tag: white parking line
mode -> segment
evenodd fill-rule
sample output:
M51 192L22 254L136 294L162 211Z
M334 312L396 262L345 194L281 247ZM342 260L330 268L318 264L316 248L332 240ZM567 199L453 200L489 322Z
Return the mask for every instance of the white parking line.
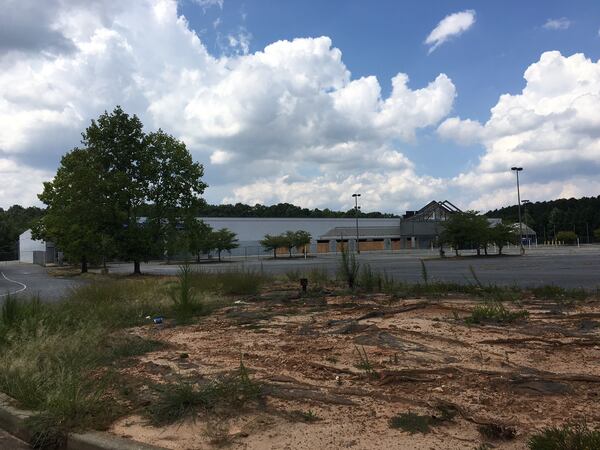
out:
M8 281L19 285L23 287L13 292L8 292L5 294L0 294L0 297L2 297L15 294L23 291L27 289L26 285L17 281L10 279L2 272L0 272L0 273L4 279Z

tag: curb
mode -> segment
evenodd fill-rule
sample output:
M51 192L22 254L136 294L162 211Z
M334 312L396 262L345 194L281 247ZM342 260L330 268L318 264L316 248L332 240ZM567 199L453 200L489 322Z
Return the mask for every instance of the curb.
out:
M83 433L72 433L68 435L66 449L69 450L167 450L162 447L155 446L123 438L106 432L91 431ZM34 415L34 411L22 410L14 406L17 403L12 398L3 393L0 393L0 427L8 433L26 442L30 441L31 436L25 424L26 419Z

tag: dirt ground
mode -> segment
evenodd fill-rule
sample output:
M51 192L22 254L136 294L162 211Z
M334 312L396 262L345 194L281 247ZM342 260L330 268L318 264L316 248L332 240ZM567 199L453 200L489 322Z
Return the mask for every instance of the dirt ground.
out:
M463 320L481 300L453 296L436 299L395 299L383 294L344 296L323 292L303 297L293 290L283 290L233 304L191 326L148 325L131 332L170 343L170 348L143 356L135 366L127 368L130 374L159 382L169 382L181 376L210 378L239 367L241 358L254 380L261 383L265 398L264 404L250 406L223 418L202 416L163 428L153 428L142 416L130 416L113 425L112 433L171 449L214 449L215 435L225 435L233 449L386 449L390 448L427 449L525 449L528 436L546 426L584 420L591 425L600 425L600 303L592 300L561 309L552 301L526 300L517 305L506 302L508 309L528 309L529 318L506 325L467 325ZM411 433L390 427L390 418L407 411L435 418L428 433ZM481 427L496 427L496 434L486 436L480 432Z

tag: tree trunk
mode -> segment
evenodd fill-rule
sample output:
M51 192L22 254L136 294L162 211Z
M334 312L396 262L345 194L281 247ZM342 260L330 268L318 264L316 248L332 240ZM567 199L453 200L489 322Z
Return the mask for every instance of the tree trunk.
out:
M141 275L140 265L140 261L138 260L134 260L134 274L139 275Z
M502 255L502 251L503 247L504 246L498 245L498 254L501 255Z
M81 260L81 273L87 273L88 271L88 266L87 259L84 255Z
M291 247L287 250L289 250L289 257L292 258L292 248Z
M274 259L278 258L277 257L277 249L275 248L273 249L274 255Z
M481 249L479 246L477 249L477 256L480 256L481 254Z
M488 254L488 249L486 244L484 247L484 253L486 257Z
M458 248L453 249L455 250L455 253L458 258L459 254Z
M198 252L196 258L197 263L199 264L200 262L200 252Z
M221 262L221 250L218 250L218 261Z

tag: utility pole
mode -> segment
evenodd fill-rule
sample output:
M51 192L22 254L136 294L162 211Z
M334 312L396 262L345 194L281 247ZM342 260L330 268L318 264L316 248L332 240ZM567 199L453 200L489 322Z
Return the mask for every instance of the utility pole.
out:
M518 209L519 227L519 231L520 251L521 255L524 255L525 251L522 240L522 228L521 205L520 195L519 176L519 172L523 170L523 168L521 167L516 167L516 166L511 168L511 170L516 172L517 178L517 183L518 205Z
M360 254L359 235L359 226L358 217L359 213L358 198L362 195L359 193L355 193L351 196L355 198L355 208L356 228L356 250L358 254Z

